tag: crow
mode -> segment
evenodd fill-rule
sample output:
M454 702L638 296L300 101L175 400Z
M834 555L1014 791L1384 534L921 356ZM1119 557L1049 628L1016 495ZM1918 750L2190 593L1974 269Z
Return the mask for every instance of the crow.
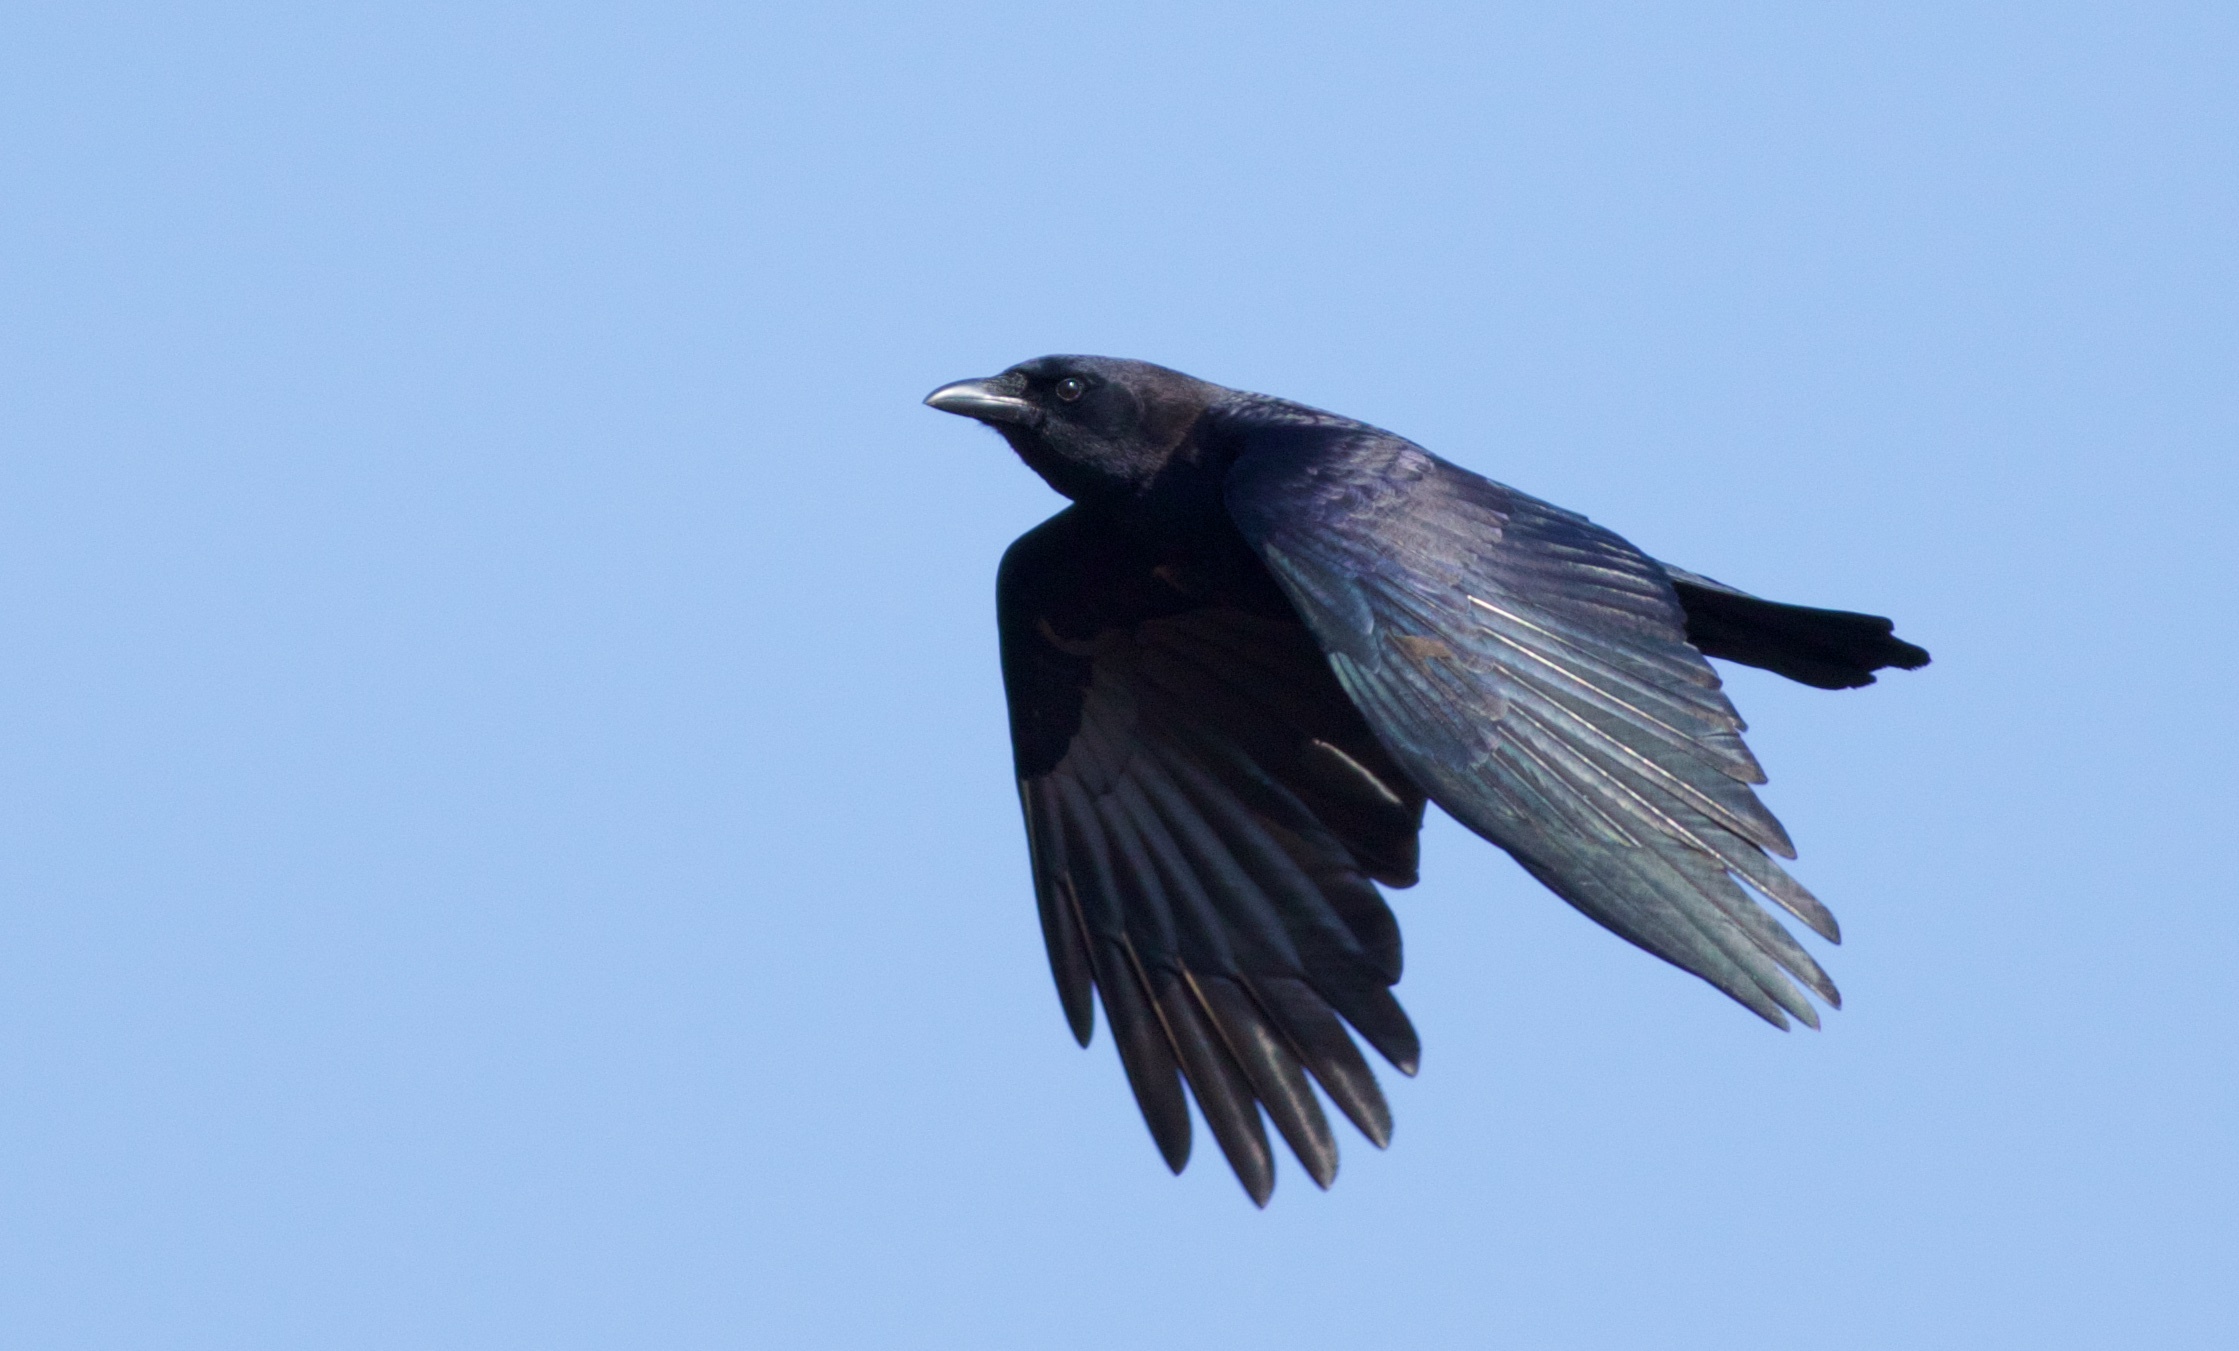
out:
M1190 1095L1251 1200L1264 1207L1275 1182L1263 1111L1318 1186L1335 1180L1338 1150L1313 1085L1381 1149L1392 1131L1390 1110L1347 1025L1404 1075L1417 1071L1420 1041L1391 990L1401 976L1401 936L1378 888L1413 885L1426 799L1504 850L1555 894L1624 939L1701 978L1777 1027L1819 1021L1806 991L1839 1008L1835 984L1753 893L1838 943L1836 919L1769 856L1796 857L1788 835L1750 788L1766 780L1707 656L1741 662L1828 690L1866 686L1881 667L1918 668L1930 659L1882 617L1775 603L1655 560L1591 521L1451 464L1401 436L1302 404L1226 388L1142 361L1051 355L934 390L926 404L988 424L1070 505L1011 544L997 572L1001 664L1039 918L1065 1018L1086 1047L1099 995L1127 1078L1164 1162L1179 1174L1191 1150Z

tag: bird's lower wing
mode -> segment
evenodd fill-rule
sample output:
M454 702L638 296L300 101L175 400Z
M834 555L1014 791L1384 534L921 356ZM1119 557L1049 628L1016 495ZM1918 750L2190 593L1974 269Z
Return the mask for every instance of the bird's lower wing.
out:
M1024 536L1006 557L998 589L1005 676L1042 925L1061 999L1076 1036L1086 1045L1093 1025L1092 991L1099 992L1131 1086L1164 1157L1178 1172L1188 1157L1190 1132L1185 1083L1245 1188L1264 1205L1274 1176L1261 1106L1319 1184L1335 1177L1337 1148L1310 1083L1315 1082L1379 1146L1390 1134L1389 1109L1344 1023L1411 1074L1418 1041L1389 987L1400 977L1399 933L1371 879L1410 883L1424 797L1390 762L1296 619L1192 598L1159 578L1155 564L1076 509Z
M1777 1026L1819 1018L1792 978L1834 1006L1840 997L1824 971L1749 893L1761 894L1836 941L1834 917L1766 855L1795 856L1786 834L1749 788L1764 777L1739 737L1743 726L1705 660L1685 640L1684 619L1660 566L1592 523L1459 469L1398 438L1366 429L1294 428L1242 429L1247 447L1228 483L1229 510L1314 632L1340 681L1404 769L1459 821L1501 846L1553 891L1618 935L1708 981Z

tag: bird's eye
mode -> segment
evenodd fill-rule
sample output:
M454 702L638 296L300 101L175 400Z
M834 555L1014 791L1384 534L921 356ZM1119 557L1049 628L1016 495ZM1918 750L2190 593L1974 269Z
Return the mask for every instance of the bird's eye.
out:
M1055 393L1060 400L1067 402L1077 401L1085 392L1088 385L1079 377L1066 377L1058 382L1055 387Z

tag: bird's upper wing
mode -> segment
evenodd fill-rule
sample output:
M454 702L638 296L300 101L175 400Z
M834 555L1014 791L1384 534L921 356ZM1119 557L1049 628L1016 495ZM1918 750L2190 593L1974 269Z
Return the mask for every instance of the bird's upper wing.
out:
M1093 1028L1092 989L1099 990L1126 1073L1159 1148L1177 1172L1188 1159L1190 1128L1184 1081L1246 1189L1263 1205L1273 1185L1273 1161L1258 1109L1262 1103L1308 1171L1325 1187L1336 1172L1336 1147L1307 1075L1377 1144L1389 1138L1389 1110L1340 1016L1405 1072L1413 1073L1419 1043L1389 988L1401 975L1398 927L1371 880L1411 884L1424 796L1396 767L1337 684L1313 639L1262 577L1258 597L1175 571L1076 507L1025 534L1006 554L997 582L1003 667L1041 920L1060 996L1076 1037L1086 1044Z
M1836 1005L1840 998L1824 971L1738 882L1773 900L1832 941L1839 937L1830 913L1766 855L1795 856L1786 834L1749 788L1764 776L1738 736L1743 727L1708 663L1685 639L1685 618L1662 567L1616 536L1581 517L1473 475L1391 434L1272 400L1231 410L1223 426L1239 453L1225 490L1230 513L1316 635L1338 678L1405 771L1455 817L1505 850L1569 903L1629 941L1705 979L1779 1027L1790 1014L1816 1027L1817 1013L1789 976Z

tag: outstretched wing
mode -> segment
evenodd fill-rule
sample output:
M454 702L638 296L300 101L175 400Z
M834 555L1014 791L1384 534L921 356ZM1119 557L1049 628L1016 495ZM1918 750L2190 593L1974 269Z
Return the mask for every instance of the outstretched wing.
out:
M1233 411L1228 428L1240 453L1226 486L1230 512L1320 641L1338 678L1408 774L1457 819L1497 844L1576 908L1631 942L1705 979L1777 1026L1819 1018L1790 976L1834 1006L1840 997L1824 971L1741 885L1768 897L1830 940L1840 941L1832 915L1766 855L1795 856L1786 834L1749 788L1765 778L1738 735L1744 729L1713 670L1686 638L1685 615L1661 566L1592 522L1462 470L1395 436L1273 400Z
M1390 989L1402 968L1398 927L1372 882L1412 884L1424 797L1391 760L1335 681L1311 635L1240 545L1231 570L1156 558L1075 507L1021 537L1006 554L997 581L1003 668L1042 925L1059 994L1075 1035L1085 1046L1093 1028L1092 989L1099 992L1130 1083L1160 1150L1175 1172L1188 1160L1190 1125L1184 1082L1247 1191L1262 1205L1273 1188L1273 1162L1259 1110L1262 1105L1309 1173L1325 1188L1336 1174L1337 1149L1307 1075L1380 1147L1389 1137L1389 1109L1340 1017L1404 1072L1414 1072L1419 1043Z

